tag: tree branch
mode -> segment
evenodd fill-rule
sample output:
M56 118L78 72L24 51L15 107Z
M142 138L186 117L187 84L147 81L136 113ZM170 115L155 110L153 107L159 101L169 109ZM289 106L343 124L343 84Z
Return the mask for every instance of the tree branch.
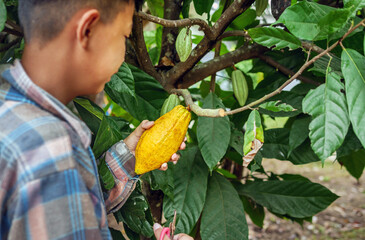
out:
M158 81L164 86L163 84L161 75L156 71L148 54L144 38L143 31L143 24L142 19L141 19L134 15L133 20L133 25L132 34L131 38L133 39L132 43L134 44L134 49L136 53L139 64L139 65L142 69L144 71L153 77Z
M225 113L224 109L203 109L199 106L193 102L190 92L186 89L174 89L170 92L183 96L183 97L185 100L186 105L190 107L191 111L192 111L199 116L212 117L222 117L226 116L223 114Z
M227 31L222 34L217 40L221 40L228 37L236 36L240 36L244 37L249 40L252 40L246 31L240 30L233 30L231 31Z
M264 55L259 55L259 58L267 63L280 71L284 74L289 76L289 77L294 75L296 73L277 62L273 59L268 56ZM319 82L314 81L311 79L304 76L299 76L296 78L300 80L303 82L318 86L321 85Z
M204 37L202 41L195 47L189 57L185 62L181 62L177 64L170 70L165 74L165 78L168 79L171 85L175 85L175 83L183 77L183 75L193 68L207 52L213 48L217 40L209 40L208 37ZM251 6L254 0L236 0L231 4L214 25L212 28L214 39L217 39L224 31L231 22L238 16Z
M23 37L23 33L21 32L19 32L13 29L9 28L5 26L3 30L3 32L14 35L14 36Z
M200 30L204 32L208 39L213 40L213 35L212 31L210 27L204 20L195 18L191 18L175 20L170 20L161 18L142 12L136 12L135 14L141 18L145 20L159 24L165 27L169 27L174 28L189 26L196 25L200 26Z
M19 43L21 40L21 38L18 38L5 45L1 47L0 48L0 52L4 52L8 50L12 47Z
M209 76L219 71L235 64L241 61L258 57L260 55L269 50L269 49L260 45L256 44L250 45L247 44L243 46L232 52L227 53L204 63L202 63L196 66L183 77L181 82L178 84L178 88L187 88L192 85Z

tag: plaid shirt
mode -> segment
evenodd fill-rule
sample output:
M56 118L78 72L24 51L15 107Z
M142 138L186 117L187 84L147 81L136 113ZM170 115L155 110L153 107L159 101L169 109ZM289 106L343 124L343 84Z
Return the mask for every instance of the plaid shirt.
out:
M105 155L107 164L114 176L116 184L112 190L102 193L95 159L90 147L91 135L90 130L60 102L32 82L22 67L21 63L17 60L13 66L4 71L0 80L0 230L0 239L60 239L112 239L108 226L106 214L120 209L134 188L137 178L134 172L134 157L122 141L114 145Z

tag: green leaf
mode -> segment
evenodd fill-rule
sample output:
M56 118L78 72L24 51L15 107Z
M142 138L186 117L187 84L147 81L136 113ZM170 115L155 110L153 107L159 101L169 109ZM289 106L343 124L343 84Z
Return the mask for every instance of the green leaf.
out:
M296 109L289 105L284 103L280 103L280 101L268 101L270 102L266 102L260 105L259 107L273 112L278 112L282 111L287 112L295 111Z
M266 181L264 182L253 182L242 185L236 185L236 188L239 194L251 198L252 200L265 207L269 210L279 214L287 215L298 218L310 217L325 209L334 201L339 197L323 186L319 184L306 181Z
M343 1L344 3L344 7L347 8L351 8L352 10L352 11L356 12L356 10L363 8L365 8L365 2L362 0L345 0Z
M208 169L201 155L197 146L190 147L186 150L181 152L181 157L177 164L173 169L173 181L174 183L173 198L165 197L164 202L164 213L166 218L173 218L173 209L177 210L177 217L176 232L190 233L198 220L201 214L205 202L208 182Z
M125 240L125 239L122 233L119 231L112 228L109 228L109 230L111 234L113 239L124 240Z
M244 139L243 132L238 130L234 128L232 132L231 133L230 146L234 148L242 157L243 155L243 149Z
M300 146L293 150L288 159L289 145L289 129L283 128L279 128L277 129L273 129L265 130L265 142L261 150L261 152L264 158L274 158L280 160L287 160L291 162L296 165L305 164L313 162L319 161L318 157L313 151L310 145L309 139L303 142Z
M355 151L350 154L351 155L344 156L339 158L338 161L344 165L349 173L354 177L357 179L360 179L365 167L365 151L364 149L360 149L362 150Z
M252 39L256 42L262 45L267 47L271 47L276 46L273 50L278 50L283 48L288 47L291 49L296 49L300 47L301 47L301 42L298 38L287 32L281 29L272 27L262 27L260 28L252 28L248 30L248 32Z
M147 0L147 5L152 14L153 15L162 18L164 17L164 0Z
M159 190L163 191L163 193L169 197L173 198L173 190L174 188L172 171L169 170L165 171L158 170L154 170L144 174L141 177L143 181L147 181L149 183L152 190Z
M256 11L250 8L249 8L235 19L229 26L229 28L231 28L235 30L242 30L252 23L256 18Z
M103 187L107 190L109 190L113 188L115 184L114 178L112 173L110 171L107 165L106 164L105 160L101 160L103 161L99 164L98 171L103 184Z
M341 82L339 76L332 72L329 72L326 77L326 83L309 92L303 101L303 111L310 114L312 116L312 120L309 126L310 131L309 136L311 140L311 144L312 148L317 155L323 162L336 151L338 147L340 147L344 140L347 133L350 122L349 121L345 96L341 91L343 91L344 86Z
M153 226L152 216L151 216L148 203L144 196L139 191L135 190L131 194L126 202L120 210L119 210L122 216L123 220L127 225L130 229L137 233L144 235L142 236L150 237L153 235L152 224Z
M311 121L311 117L306 117L304 118L296 119L293 123L290 133L289 138L289 149L288 156L290 155L293 150L299 146L307 139L309 132L309 125Z
M184 18L189 18L190 5L191 5L192 0L184 0L183 3L182 10L182 14Z
M96 135L98 131L101 121L102 120L104 115L104 111L97 105L90 100L89 99L81 98L77 98L73 100L75 106L82 119L87 125L94 135Z
M344 157L342 156L350 155L353 151L357 151L363 148L361 143L353 131L351 125L345 138L344 142L340 148L336 151L336 154L337 158Z
M134 82L134 79L131 71L127 64L128 63L123 63L121 67L119 69L117 73L112 76L110 81L108 84L110 88L122 95L126 95L124 94L130 95L136 98Z
M214 2L214 0L193 0L194 6L196 11L199 15L203 15L205 13L209 13L211 9Z
M119 129L115 129L112 122L111 121L107 116L104 116L101 122L93 147L93 151L96 158L98 158L113 145L119 141L123 138L122 134L119 131Z
M351 49L344 49L341 56L342 64L342 71L344 75L345 79L345 83L346 95L349 112L349 116L355 133L364 147L365 147L365 63L365 57L359 53Z
M211 171L216 164L220 161L225 154L229 144L230 140L230 124L229 119L226 115L225 117L216 118L206 117L198 117L197 133L198 143L202 153L204 159L208 166ZM203 108L209 109L224 108L224 106L219 98L215 94L211 92L203 101Z
M249 117L246 124L246 130L244 136L244 142L243 151L244 155L246 155L252 150L252 146L255 139L259 140L262 144L264 141L264 137L263 128L261 122L261 118L259 113L257 110L253 110L249 116Z
M248 239L248 228L245 217L243 205L236 191L229 181L222 176L215 172L214 171L209 180L207 196L206 201L202 215L200 230L202 240L236 240L238 239L243 240Z
M250 199L244 196L240 196L242 202L244 207L245 212L247 213L254 224L261 228L263 228L265 213L264 208L260 205L254 202Z
M7 13L5 5L3 1L4 0L0 0L0 32L4 29L6 20L7 20Z
M127 94L121 94L120 92L113 88L111 82L107 83L105 87L105 90L112 100L123 108L135 118L140 121L147 119L150 120L155 120L159 117L161 108L165 100L168 96L168 94L156 80L152 77L141 70L131 65L128 65L132 72L135 81L135 85L136 99L133 95ZM119 79L114 79L117 81L122 81Z
M286 9L280 17L277 23L283 23L289 30L292 34L301 39L308 40L319 40L326 39L328 35L334 33L342 28L346 23L350 15L350 11L347 9L337 9L312 2L303 1L290 7Z

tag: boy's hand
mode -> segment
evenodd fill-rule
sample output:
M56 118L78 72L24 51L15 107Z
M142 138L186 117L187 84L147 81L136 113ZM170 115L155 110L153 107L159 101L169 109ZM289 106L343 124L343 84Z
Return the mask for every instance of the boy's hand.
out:
M154 125L154 121L143 120L139 126L124 140L124 142L128 147L133 154L135 153L135 150L138 142L144 131L150 128ZM175 165L180 157L177 153L176 153L174 153L171 158L170 161L172 161ZM161 165L160 170L166 171L168 167L167 163L165 163ZM180 146L179 150L181 150L185 149L186 145L185 144L185 139Z
M157 223L155 223L153 227L154 232L156 239L160 239L160 236L163 229L161 225ZM182 233L176 235L172 238L175 240L193 240L193 238L186 234ZM166 236L165 235L164 240L169 240L171 239Z

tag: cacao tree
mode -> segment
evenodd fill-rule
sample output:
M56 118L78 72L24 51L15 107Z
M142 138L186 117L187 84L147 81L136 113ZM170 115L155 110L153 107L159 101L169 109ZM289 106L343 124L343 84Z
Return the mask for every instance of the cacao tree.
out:
M266 157L301 165L324 160L335 154L335 164L342 164L353 177L360 179L365 165L365 42L364 38L365 4L364 0L314 1L264 0L148 0L135 12L133 31L127 45L126 61L105 87L106 103L101 106L86 98L75 99L74 104L80 117L86 122L93 133L93 150L97 158L114 143L124 138L144 119L154 120L177 104L188 105L192 112L186 150L180 152L181 157L177 165L171 164L166 172L156 170L141 176L137 187L121 210L114 214L117 221L123 223L127 236L131 239L152 238L153 221L168 225L177 210L176 232L187 232L196 239L248 239L247 216L258 226L262 228L266 210L279 217L302 223L326 208L339 197L323 186L299 175L267 173L261 163ZM21 56L23 41L16 14L17 1L0 1L0 52L1 63L8 63ZM113 179L104 162L100 161L99 170L104 189L113 188ZM286 117L282 128L269 128L267 118ZM119 231L111 230L116 239L125 239Z

